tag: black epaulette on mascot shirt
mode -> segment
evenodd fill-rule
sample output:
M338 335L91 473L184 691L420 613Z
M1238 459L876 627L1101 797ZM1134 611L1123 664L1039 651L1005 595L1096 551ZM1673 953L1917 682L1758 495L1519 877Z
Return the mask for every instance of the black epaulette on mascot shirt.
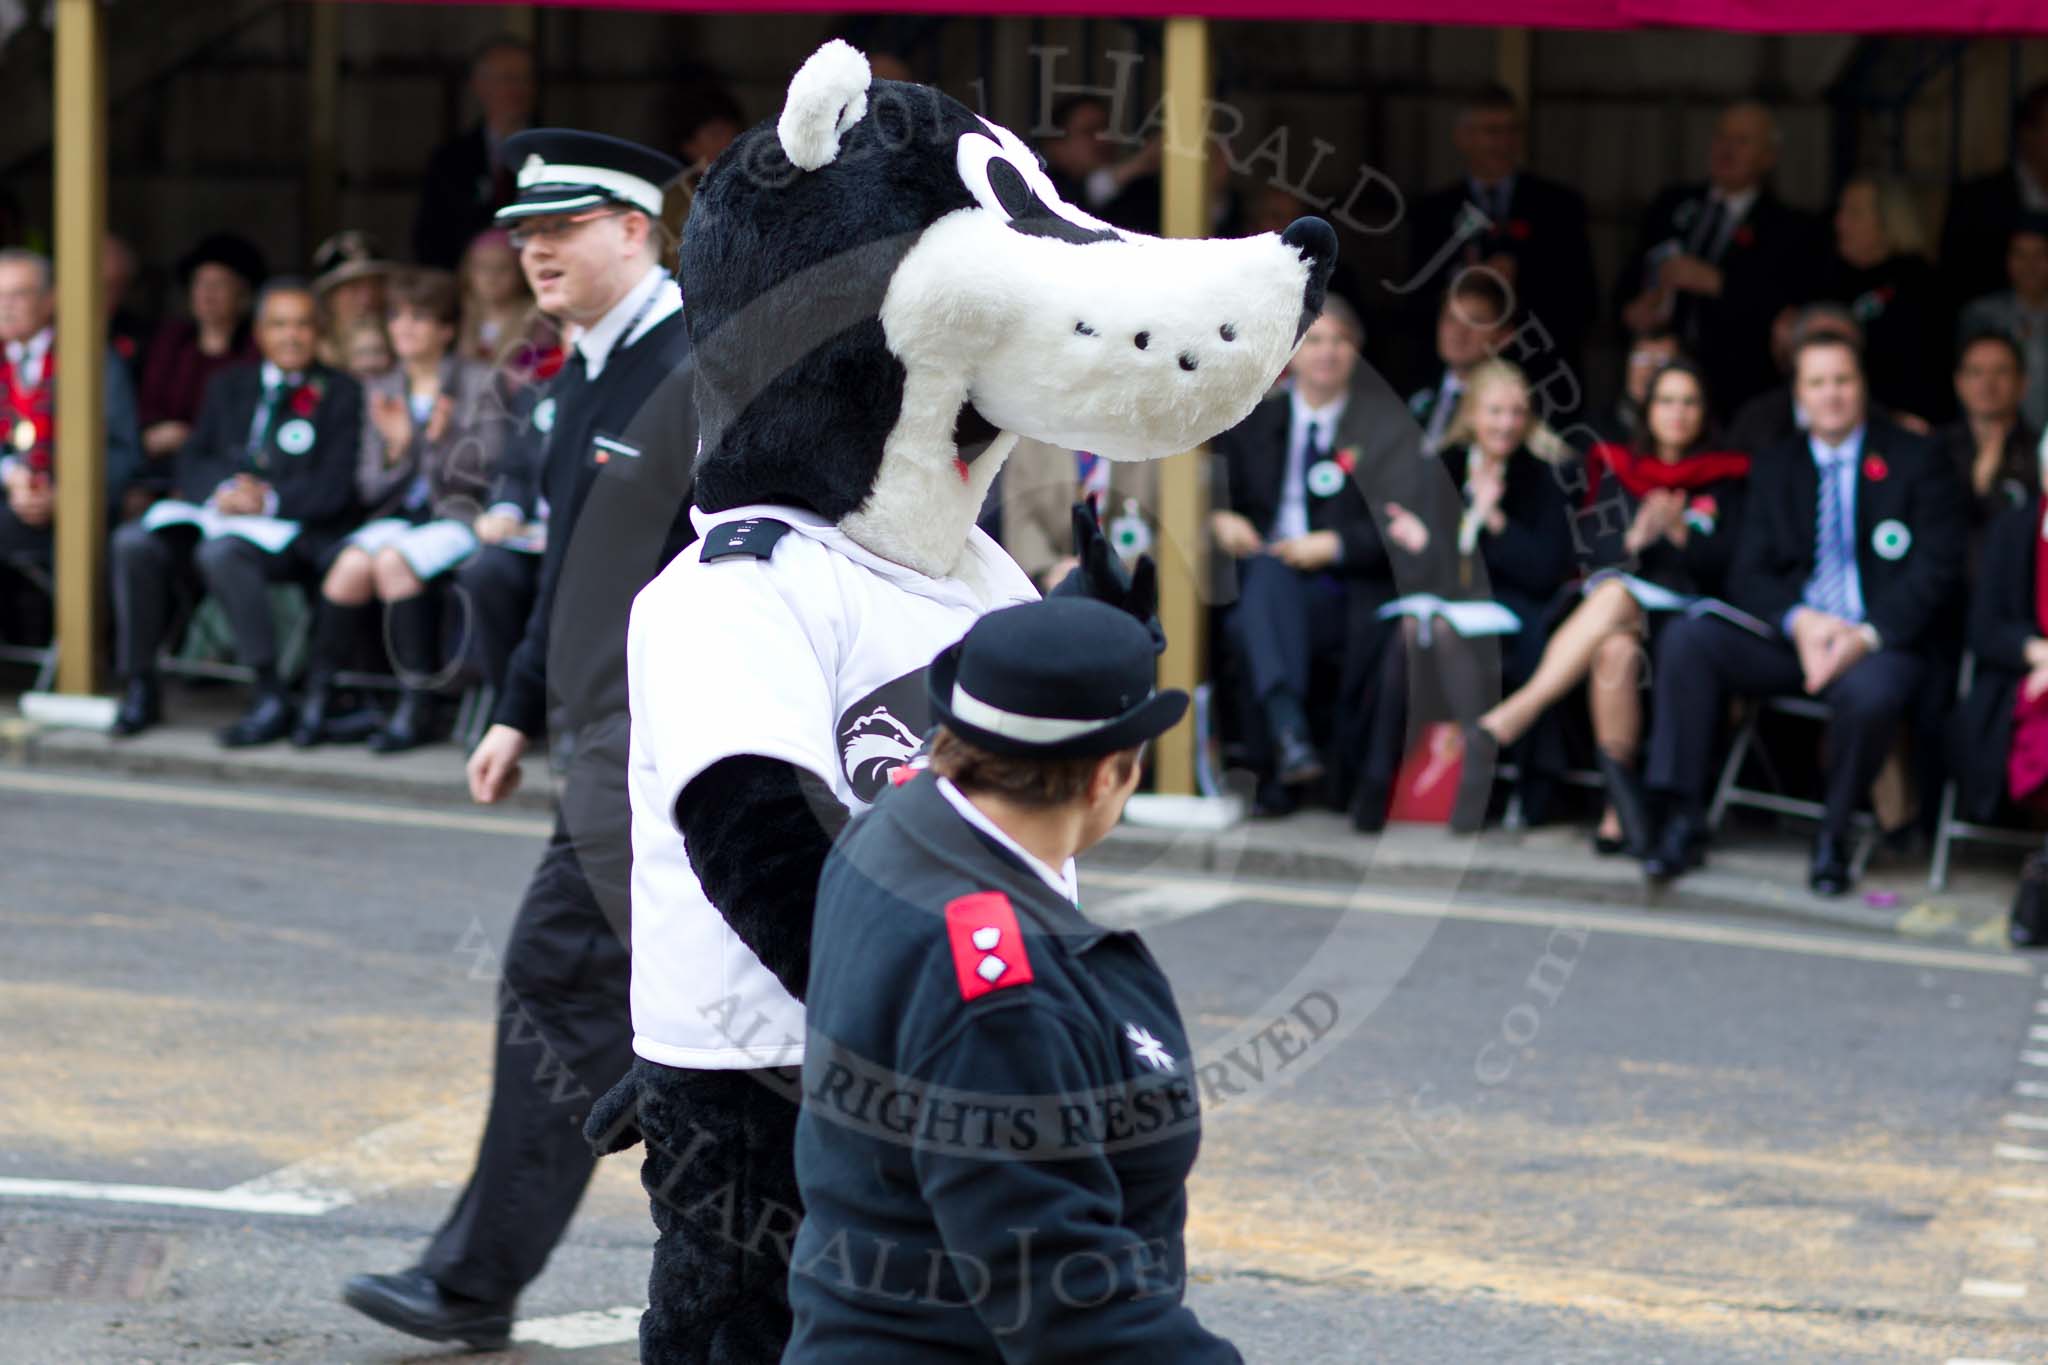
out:
M702 562L711 563L730 558L751 558L765 560L771 558L776 545L791 529L788 523L776 519L756 517L721 524L711 529L704 538L704 547L700 556Z

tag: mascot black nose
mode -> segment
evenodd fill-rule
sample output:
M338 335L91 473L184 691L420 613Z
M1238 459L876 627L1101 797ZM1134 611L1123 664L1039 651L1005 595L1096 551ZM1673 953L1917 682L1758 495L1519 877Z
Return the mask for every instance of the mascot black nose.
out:
M1281 234L1282 242L1300 252L1310 266L1309 278L1304 288L1302 312L1297 331L1297 341L1321 313L1326 289L1338 255L1337 237L1329 224L1319 217L1305 216L1294 221Z

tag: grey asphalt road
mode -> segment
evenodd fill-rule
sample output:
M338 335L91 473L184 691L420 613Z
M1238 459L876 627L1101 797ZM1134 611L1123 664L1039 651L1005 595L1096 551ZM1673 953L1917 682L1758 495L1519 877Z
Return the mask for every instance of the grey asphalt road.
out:
M1869 937L1609 909L1451 900L1333 885L1259 885L1120 870L1083 879L1091 911L1143 929L1172 976L1196 1041L1208 1126L1191 1196L1192 1304L1256 1362L2036 1362L2048 1359L2048 1005L2039 961ZM488 1080L492 961L543 835L535 819L403 810L285 795L0 771L0 1362L356 1362L437 1358L349 1314L335 1294L346 1273L407 1264L465 1176ZM521 1307L536 1339L487 1360L626 1362L651 1237L630 1160L604 1163L571 1236ZM279 1193L332 1204L315 1214L263 1211Z

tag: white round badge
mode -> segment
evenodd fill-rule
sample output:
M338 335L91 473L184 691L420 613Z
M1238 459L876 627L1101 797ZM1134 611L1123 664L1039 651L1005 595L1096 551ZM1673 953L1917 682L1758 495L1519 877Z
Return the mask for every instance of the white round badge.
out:
M1306 484L1309 491L1316 496L1326 498L1336 495L1345 485L1345 472L1334 460L1322 460L1310 467L1306 474Z
M1874 526L1872 534L1872 549L1880 557L1888 561L1896 561L1908 554L1912 541L1911 532L1901 521L1888 519Z
M537 403L532 414L532 421L535 428L543 434L551 432L554 425L556 413L556 401L551 395Z
M303 419L293 419L281 425L277 431L275 439L279 449L288 455L302 455L311 450L315 442L315 430L311 423Z
M1123 514L1111 520L1107 528L1111 546L1121 559L1128 561L1148 552L1152 543L1151 531L1137 508L1135 501L1127 500Z

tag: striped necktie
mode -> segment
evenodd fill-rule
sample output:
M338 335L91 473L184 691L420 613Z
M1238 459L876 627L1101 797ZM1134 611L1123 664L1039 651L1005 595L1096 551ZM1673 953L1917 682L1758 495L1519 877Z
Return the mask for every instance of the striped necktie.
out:
M1853 533L1843 526L1850 510L1842 494L1840 472L1853 454L1847 450L1834 450L1825 460L1817 461L1819 488L1816 534L1816 566L1807 592L1808 605L1842 619L1853 619L1848 580L1853 554Z

